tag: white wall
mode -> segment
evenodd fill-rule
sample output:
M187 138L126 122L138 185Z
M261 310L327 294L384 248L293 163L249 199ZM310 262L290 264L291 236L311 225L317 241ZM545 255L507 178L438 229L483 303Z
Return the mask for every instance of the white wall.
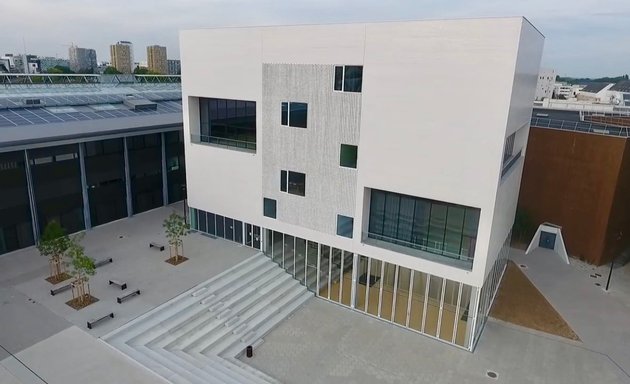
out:
M274 229L480 287L485 273L488 254L495 251L492 226L509 220L510 212L495 214L504 138L528 120L535 89L543 38L522 18L481 19L311 26L210 29L181 32L181 40L184 113L191 112L184 125L186 134L198 127L198 112L188 96L217 97L257 101L257 146L263 148L265 136L261 131L262 63L321 64L355 64L364 65L357 177L354 239L348 239L262 217L262 151L251 154L202 145L191 145L187 134L186 147L189 202L191 206L259 224ZM481 213L474 269L469 271L397 253L361 243L361 232L365 207L364 195L368 187L480 208ZM325 183L327 179L315 180L307 174L307 183ZM452 89L457 89L457 102L453 104ZM502 210L509 204L503 202L496 208ZM329 160L313 158L314 163Z

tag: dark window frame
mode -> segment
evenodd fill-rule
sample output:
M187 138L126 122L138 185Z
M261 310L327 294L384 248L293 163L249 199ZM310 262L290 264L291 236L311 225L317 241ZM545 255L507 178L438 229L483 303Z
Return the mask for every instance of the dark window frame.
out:
M283 101L281 104L281 125L284 126L296 128L308 128L308 103L304 102L300 102ZM293 108L295 107L299 108L303 106L303 113L301 108L299 112L300 117L292 117L298 115L298 110Z
M348 216L337 214L337 228L336 235L348 238L353 238L354 222L354 218Z
M358 153L358 146L349 144L340 144L340 166L346 168L357 169ZM348 155L348 150L354 151L354 154L350 153L349 155L353 156L353 158L349 160ZM346 156L344 156L344 146L346 149Z
M277 201L274 199L272 199L264 197L263 200L263 216L275 219L277 218Z
M335 65L333 71L333 92L362 93L363 65ZM358 72L358 76L348 77L347 75L348 69L351 69Z
M305 197L306 187L306 174L301 172L291 171L285 170L281 170L281 177L280 184L281 192L283 192L299 196Z

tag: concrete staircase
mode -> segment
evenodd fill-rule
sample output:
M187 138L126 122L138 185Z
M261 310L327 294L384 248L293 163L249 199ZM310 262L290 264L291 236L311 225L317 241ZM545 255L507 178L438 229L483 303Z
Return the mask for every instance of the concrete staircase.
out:
M237 359L249 344L256 348L262 341L262 337L301 306L314 295L284 270L260 253L135 319L107 335L103 339L143 365L174 383L278 383L278 381Z

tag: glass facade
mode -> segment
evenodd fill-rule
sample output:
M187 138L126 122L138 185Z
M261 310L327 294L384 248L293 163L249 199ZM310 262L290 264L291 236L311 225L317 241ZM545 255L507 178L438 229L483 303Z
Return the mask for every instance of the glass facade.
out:
M371 193L368 238L424 251L462 261L472 263L475 248L480 212L479 208L474 208L373 189Z
M140 135L126 138L127 143L131 184L132 205L134 214L139 213L162 206L163 202L162 158L161 136L158 132L154 134Z
M256 103L253 101L247 101L226 99L206 98L199 98L200 122L200 141L251 150L256 150Z
M96 226L122 218L127 216L124 146L123 138L97 141L83 143L84 149L84 157L90 216L92 226Z
M24 151L16 151L14 152L0 153L0 254L29 246L34 244L33 233L25 164L25 156Z
M336 303L462 348L472 350L479 335L506 263L509 237L482 290L462 283L347 251L299 237L263 228L261 237L261 228L248 223L242 224L245 236L241 241L230 237L228 228L220 236L211 229L219 225L218 219L226 229L237 220L191 208L191 227L195 229L262 250L268 257L319 297ZM256 241L251 240L257 235Z
M183 131L164 132L165 148L165 153L167 176L168 200L169 204L185 199L186 195L186 184L185 163L184 148Z
M214 236L252 247L258 249L261 247L261 232L260 227L249 224L236 219L219 215L194 208L190 208L190 223L191 229L196 230Z
M49 221L56 220L69 234L85 229L83 210L83 202L79 158L79 149L78 144L41 148L28 150L38 222L39 228L42 232Z

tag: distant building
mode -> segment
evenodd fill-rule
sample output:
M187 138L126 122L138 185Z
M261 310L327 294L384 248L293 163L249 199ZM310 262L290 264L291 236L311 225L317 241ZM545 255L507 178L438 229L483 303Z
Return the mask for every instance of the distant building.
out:
M167 52L166 47L157 45L147 46L147 56L148 70L155 73L160 74L168 74L167 57Z
M167 74L170 75L180 75L181 73L181 64L180 60L167 60L167 68L168 66Z
M97 66L97 57L95 49L81 48L73 45L69 47L69 66L71 70L77 73L95 73Z
M52 68L56 66L70 67L69 66L69 61L66 59L59 58L53 57L39 57L39 68L41 72L46 72Z
M128 41L119 41L114 45L110 45L111 65L119 71L123 73L132 73L134 68L133 67L134 60L133 59L133 44Z
M538 101L548 98L546 99L552 98L553 93L557 75L554 69L549 69L541 68L539 75L536 89L535 100Z
M582 87L578 85L571 85L563 83L555 83L553 89L553 98L567 99L574 98L576 94Z

